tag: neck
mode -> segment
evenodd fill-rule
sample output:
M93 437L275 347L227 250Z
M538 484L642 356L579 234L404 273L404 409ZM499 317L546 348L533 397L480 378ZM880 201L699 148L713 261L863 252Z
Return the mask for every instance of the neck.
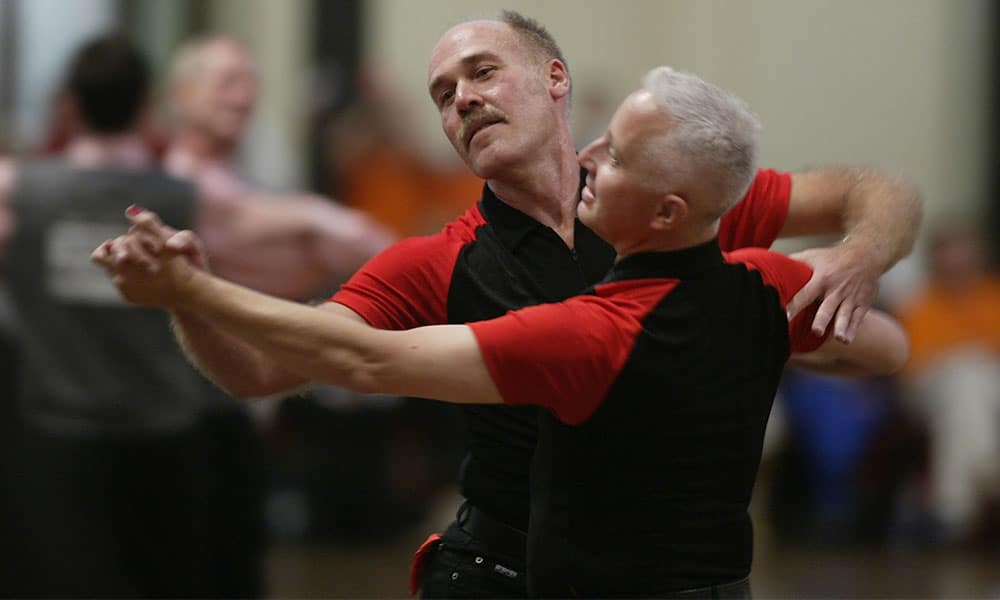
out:
M617 255L616 260L620 260L630 255L643 253L676 251L701 245L707 243L716 237L718 230L719 222L715 221L710 226L684 229L669 232L665 234L657 232L649 232L644 237L633 240L624 241L614 245Z
M514 170L509 177L488 179L487 183L495 194L506 203L554 230L571 249L574 243L573 235L579 194L580 170L575 151L567 136L555 141L556 149L539 152L537 156L554 157L549 160L536 161L526 166L520 171Z
M104 134L92 132L87 132L79 135L70 142L66 149L67 160L75 165L82 167L95 167L112 165L116 166L137 167L146 167L153 161L149 151L140 135L132 131L113 134Z

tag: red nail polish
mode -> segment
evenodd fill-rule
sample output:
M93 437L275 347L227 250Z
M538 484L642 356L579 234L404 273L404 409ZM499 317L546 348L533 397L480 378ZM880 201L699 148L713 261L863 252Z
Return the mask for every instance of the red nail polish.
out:
M145 210L141 206L133 204L128 207L125 213L130 216L136 216Z

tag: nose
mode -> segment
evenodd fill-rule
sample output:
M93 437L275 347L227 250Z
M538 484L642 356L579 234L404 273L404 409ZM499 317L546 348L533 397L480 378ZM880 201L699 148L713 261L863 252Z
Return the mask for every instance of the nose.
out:
M578 163L584 168L592 173L594 170L594 155L596 146L600 140L595 140L582 149L578 155Z
M471 82L465 81L461 81L456 85L455 96L455 105L460 114L464 114L474 107L481 107L484 103L483 99Z

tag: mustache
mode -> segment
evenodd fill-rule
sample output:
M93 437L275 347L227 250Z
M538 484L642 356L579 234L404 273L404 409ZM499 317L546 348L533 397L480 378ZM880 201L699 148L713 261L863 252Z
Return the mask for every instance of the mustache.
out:
M499 109L491 108L484 108L474 113L468 114L462 117L462 121L456 136L457 140L462 146L466 146L470 133L474 132L483 125L507 121L507 115Z

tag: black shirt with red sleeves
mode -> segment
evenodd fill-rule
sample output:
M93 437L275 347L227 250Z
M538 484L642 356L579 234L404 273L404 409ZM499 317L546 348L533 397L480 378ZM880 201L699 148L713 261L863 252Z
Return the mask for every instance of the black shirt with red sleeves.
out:
M554 231L498 199L486 185L480 202L437 234L400 241L370 261L331 298L353 310L376 328L397 330L436 324L459 324L498 317L511 310L569 298L601 280L613 265L614 250L577 220L573 250L568 247ZM537 408L533 407L462 405L469 431L470 446L461 475L461 493L482 511L518 529L527 530L529 510L529 470L538 430ZM719 241L724 250L749 246L770 247L784 223L790 194L790 174L761 170L743 200L727 213L720 226Z
M631 255L617 263L607 278L587 293L560 303L531 307L491 321L470 324L491 375L506 404L542 405L539 436L532 469L528 562L529 590L540 596L638 597L735 581L750 573L752 530L747 510L760 458L765 427L783 367L790 353L814 351L823 341L809 330L817 304L788 323L784 307L812 275L809 267L777 253L755 248L724 254L714 242L680 251Z

